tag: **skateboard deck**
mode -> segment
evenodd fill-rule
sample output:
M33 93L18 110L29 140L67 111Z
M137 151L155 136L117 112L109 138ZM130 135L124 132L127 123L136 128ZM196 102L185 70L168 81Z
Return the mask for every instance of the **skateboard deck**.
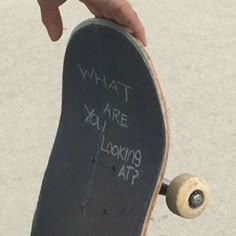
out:
M136 236L145 235L150 216L160 189L167 159L168 145L168 130L166 114L163 97L157 77L150 60L142 45L123 28L109 21L98 19L91 19L82 23L73 31L66 50L64 62L61 116L57 133L46 171L44 176L32 227L31 236Z

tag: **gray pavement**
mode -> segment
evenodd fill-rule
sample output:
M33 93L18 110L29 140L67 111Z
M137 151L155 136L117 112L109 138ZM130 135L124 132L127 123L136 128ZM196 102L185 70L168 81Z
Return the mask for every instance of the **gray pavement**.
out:
M208 236L236 236L236 182L235 178L236 168L236 31L236 0L225 1L221 0L158 0L132 0L131 2L142 19L145 26L149 44L147 49L152 58L159 75L167 103L171 133L171 140L169 160L167 167L166 176L172 178L179 174L187 172L200 176L206 179L210 185L211 195L209 208L202 216L195 220L185 220L178 217L169 212L162 197L158 199L148 231L148 236L181 236L185 235ZM63 58L66 44L71 31L77 24L91 16L84 6L76 1L71 0L61 9L65 21L63 38L57 43L51 43L40 21L39 11L35 1L24 1L10 0L1 2L0 15L0 200L0 236L22 236L29 235L32 220L42 179L54 139L60 113L61 78Z

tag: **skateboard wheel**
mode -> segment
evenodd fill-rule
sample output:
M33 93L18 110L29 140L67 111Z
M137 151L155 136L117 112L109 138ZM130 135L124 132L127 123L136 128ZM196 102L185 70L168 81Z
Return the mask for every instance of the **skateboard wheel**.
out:
M166 202L169 209L175 214L184 218L191 219L198 217L205 209L207 205L208 201L208 187L207 182L202 179L188 174L184 174L175 178L170 184L167 190L166 197Z

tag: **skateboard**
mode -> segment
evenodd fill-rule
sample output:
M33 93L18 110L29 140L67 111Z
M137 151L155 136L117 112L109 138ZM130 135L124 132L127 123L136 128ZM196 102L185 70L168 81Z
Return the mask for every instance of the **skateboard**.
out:
M167 160L169 144L169 135L166 109L163 94L153 66L148 55L140 42L134 38L123 28L109 21L98 19L91 19L82 23L73 31L66 50L64 62L61 116L56 137L43 180L36 210L32 226L31 236L144 236L158 195L166 195L167 204L172 212L186 218L194 218L203 212L207 205L208 195L207 183L202 179L188 174L180 175L171 182L163 178Z

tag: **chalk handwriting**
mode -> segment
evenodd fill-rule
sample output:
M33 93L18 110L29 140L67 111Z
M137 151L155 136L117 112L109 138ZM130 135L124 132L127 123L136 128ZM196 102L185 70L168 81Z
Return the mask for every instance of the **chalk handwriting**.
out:
M102 151L114 157L123 161L124 162L132 164L133 166L137 168L140 167L142 158L142 154L140 150L138 149L132 149L128 147L126 147L122 145L113 144L112 142L108 141L105 139L105 135L103 135L101 145L101 151Z
M106 75L100 75L98 71L94 68L93 68L89 70L85 69L79 64L78 63L78 67L83 79L88 80L95 82L96 86L100 86L109 91L113 91L114 94L118 97L120 97L126 101L124 102L128 102L129 100L129 96L130 92L132 89L132 87L120 81L106 79Z
M95 130L102 132L102 136L100 150L105 153L109 156L114 158L120 162L122 166L118 173L117 177L122 179L127 182L132 186L136 183L135 182L139 175L139 169L141 165L142 161L142 153L140 149L136 148L131 148L126 145L114 143L110 140L107 139L106 134L106 129L108 124L107 121L109 120L121 128L128 128L128 115L122 112L118 109L114 107L108 103L99 110L95 108L90 107L86 104L84 104L84 108L85 114L84 122L89 125L95 128Z
M86 114L85 123L88 123L95 127L96 127L97 130L102 130L104 132L106 128L107 123L106 120L102 123L101 122L100 117L95 113L95 109L90 110L86 104L84 104L84 107L86 111Z
M128 166L124 165L123 165L118 174L118 178L119 177L123 178L123 180L128 181L130 180L131 181L131 185L133 186L135 182L135 181L139 175L139 171L132 166L126 165Z
M93 126L97 128L97 130L99 130L103 129L103 132L105 131L107 120L110 120L117 125L123 128L128 128L128 116L126 113L122 113L119 109L112 107L111 106L108 102L104 107L103 107L101 112L96 111L95 107L94 109L89 108L87 104L84 104L85 116L85 123L88 123ZM105 123L105 127L104 125Z
M108 119L109 118L113 121L115 122L122 127L128 128L128 115L124 113L120 113L122 112L118 109L116 108L111 108L110 104L108 103L107 103L103 111L103 113L108 115Z
M118 128L129 129L128 118L128 114L124 112L116 106L115 106L109 101L98 109L98 107L91 106L91 104L84 104L84 120L85 124L93 127L97 131L101 132L102 137L101 142L99 145L99 149L101 152L106 154L107 158L114 158L116 161L118 166L116 166L117 170L116 174L118 178L126 182L132 186L135 185L137 179L140 175L140 170L142 162L142 152L139 148L135 147L130 147L124 144L111 141L111 136L107 135L106 128L108 128L108 125L114 124L113 129ZM94 68L84 68L78 63L78 68L83 80L92 81L96 86L104 89L109 92L109 96L114 96L118 97L128 103L129 101L130 94L133 88L130 86L118 80L112 80L107 78L106 75L99 72ZM124 131L120 130L117 130L118 133ZM115 136L115 130L113 130Z
M137 149L132 149L128 147L119 144L115 144L110 141L105 140L105 135L103 135L102 140L101 147L101 151L119 160L123 163L122 167L119 171L118 175L117 176L127 182L131 182L130 183L132 187L135 183L135 180L138 178L139 174L139 170L138 170L141 165L142 159L142 154L141 150Z

